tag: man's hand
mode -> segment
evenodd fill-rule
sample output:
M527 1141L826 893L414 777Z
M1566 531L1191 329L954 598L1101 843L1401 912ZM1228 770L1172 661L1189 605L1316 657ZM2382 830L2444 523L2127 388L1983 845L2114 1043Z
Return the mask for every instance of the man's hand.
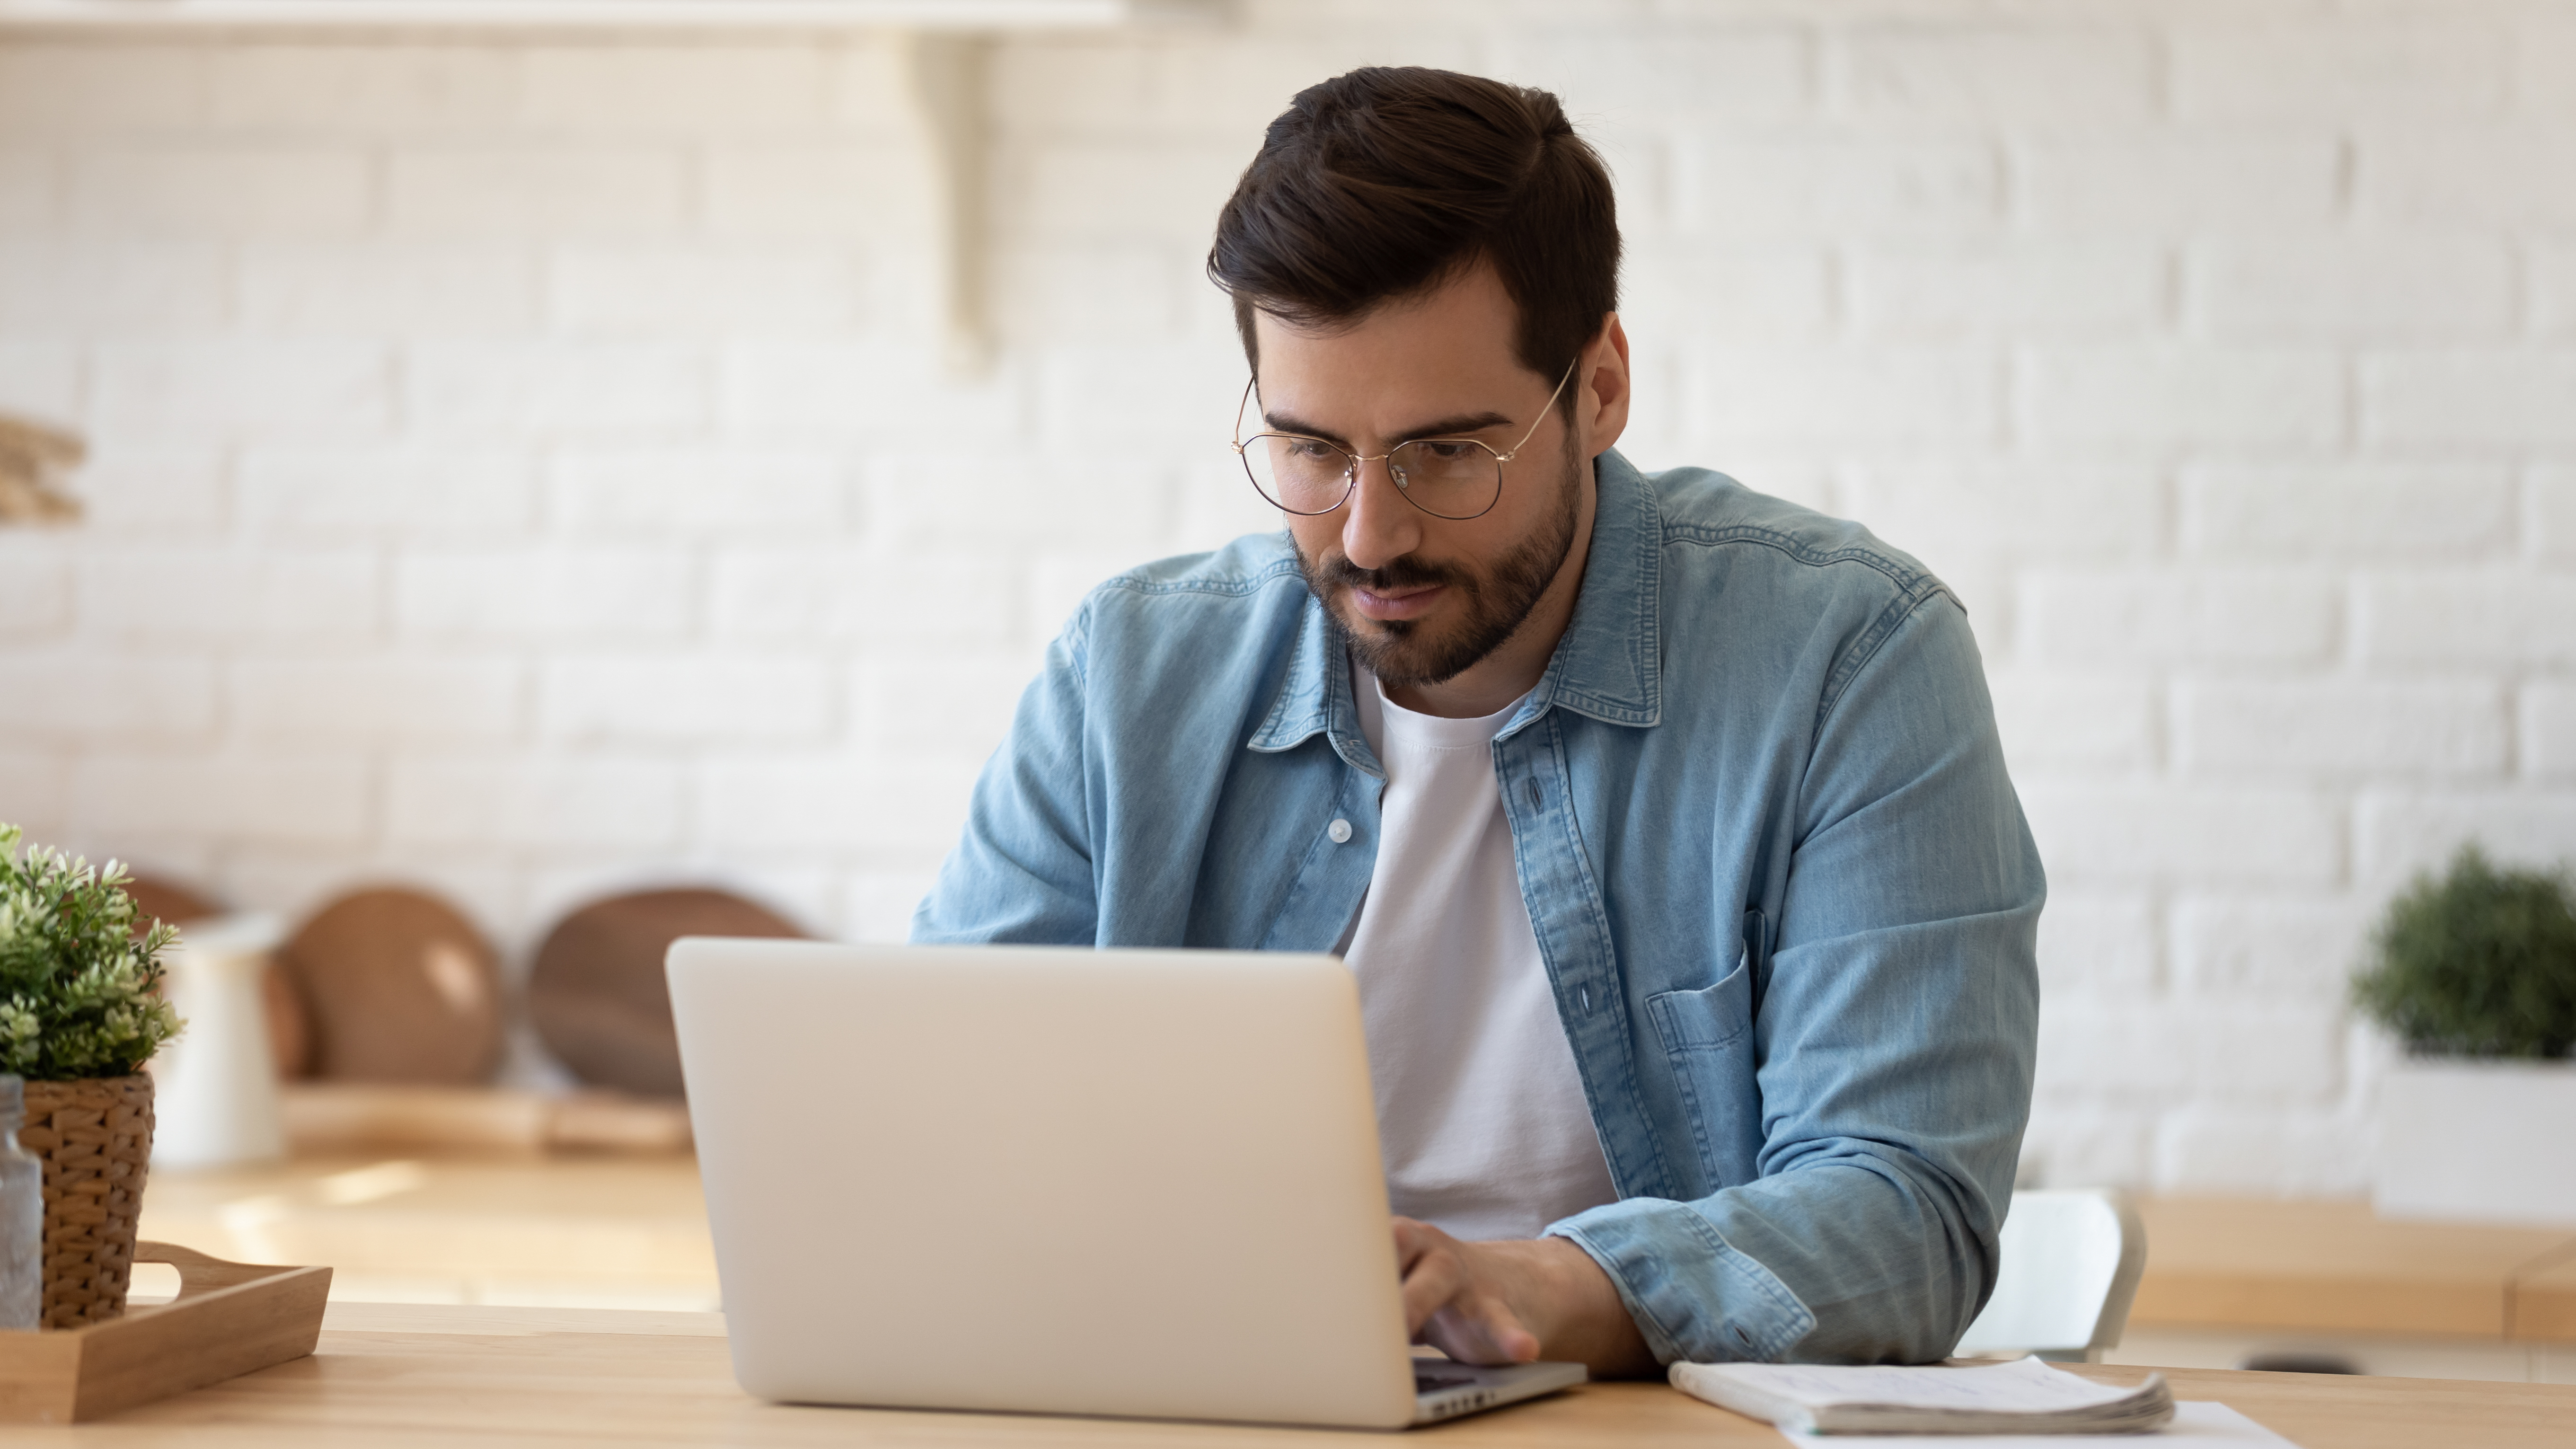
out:
M1393 1220L1408 1328L1414 1342L1435 1346L1454 1359L1475 1364L1502 1364L1546 1359L1584 1363L1597 1378L1652 1376L1659 1368L1606 1274L1574 1242L1561 1238L1466 1243L1427 1223L1400 1217Z

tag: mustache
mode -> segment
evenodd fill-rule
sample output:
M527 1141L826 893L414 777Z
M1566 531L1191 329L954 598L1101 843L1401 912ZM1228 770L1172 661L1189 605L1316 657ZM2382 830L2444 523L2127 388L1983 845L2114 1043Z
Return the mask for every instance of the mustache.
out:
M1336 552L1319 559L1311 570L1312 582L1319 592L1342 586L1358 587L1374 592L1438 585L1473 584L1471 580L1457 570L1421 561L1408 555L1396 558L1378 569L1362 569L1352 564L1346 555Z

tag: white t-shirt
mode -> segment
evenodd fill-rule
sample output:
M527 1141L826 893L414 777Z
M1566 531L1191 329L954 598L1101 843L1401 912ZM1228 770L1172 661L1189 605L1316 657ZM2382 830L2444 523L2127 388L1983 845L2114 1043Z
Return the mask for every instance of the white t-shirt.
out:
M1616 1198L1519 886L1512 839L1492 760L1491 741L1519 705L1478 720L1416 714L1386 700L1374 675L1354 667L1354 684L1361 727L1387 771L1380 841L1369 889L1343 955L1358 978L1391 1208L1470 1240L1535 1237L1550 1222Z

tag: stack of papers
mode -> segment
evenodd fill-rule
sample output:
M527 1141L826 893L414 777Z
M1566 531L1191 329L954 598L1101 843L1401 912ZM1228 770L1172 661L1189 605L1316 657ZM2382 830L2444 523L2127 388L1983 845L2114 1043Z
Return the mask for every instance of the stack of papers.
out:
M2160 1428L2174 1417L2174 1402L2161 1374L2133 1388L2100 1385L2029 1358L1986 1368L1674 1363L1670 1382L1698 1398L1798 1433L1955 1434L2127 1433Z

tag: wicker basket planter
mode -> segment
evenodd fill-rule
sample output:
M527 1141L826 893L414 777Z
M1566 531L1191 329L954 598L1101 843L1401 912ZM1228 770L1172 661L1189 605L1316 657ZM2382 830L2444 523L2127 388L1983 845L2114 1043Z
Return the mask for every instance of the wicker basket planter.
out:
M137 1223L153 1133L153 1078L139 1073L123 1077L25 1082L26 1121L18 1140L44 1163L43 1294L42 1325L48 1329L71 1328L116 1318L124 1313L135 1255Z

